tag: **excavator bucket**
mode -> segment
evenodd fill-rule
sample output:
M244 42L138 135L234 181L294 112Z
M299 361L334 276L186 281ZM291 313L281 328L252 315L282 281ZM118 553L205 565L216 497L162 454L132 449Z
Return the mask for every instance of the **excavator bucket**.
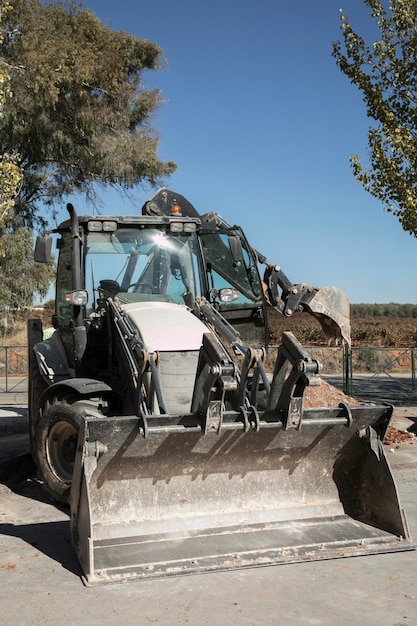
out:
M320 287L311 300L305 304L305 308L320 322L325 336L330 340L340 338L350 346L351 341L350 332L350 307L349 302L344 292L337 288L333 287Z
M282 422L278 411L268 410L257 415L251 427L225 412L221 425L216 430L204 432L195 415L147 417L146 429L142 418L131 416L85 418L80 431L71 494L71 524L73 540L84 574L84 582L88 585L109 582L353 556L413 549L394 480L380 441L391 417L392 406L342 406L334 408L308 408L303 411L302 420L295 429Z

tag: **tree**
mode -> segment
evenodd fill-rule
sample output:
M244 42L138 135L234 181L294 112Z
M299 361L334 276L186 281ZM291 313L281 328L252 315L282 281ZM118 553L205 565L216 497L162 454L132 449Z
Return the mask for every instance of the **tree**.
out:
M2 254L2 249L1 235L5 222L15 203L15 198L18 192L22 179L22 172L19 166L19 155L15 153L6 153L0 156L0 257ZM11 96L10 85L10 77L6 68L0 65L0 120L3 116L4 103L6 96ZM4 15L11 9L9 2L5 0L0 0L0 26L1 26L4 19ZM3 39L3 30L0 28L0 45Z
M364 167L358 155L351 156L351 164L355 177L371 195L383 202L388 211L397 216L404 230L417 237L417 0L391 0L386 9L383 0L364 0L377 27L379 39L369 44L353 30L345 13L341 12L341 25L343 44L339 41L333 44L333 55L341 71L362 91L368 117L376 122L368 130L369 165Z
M150 125L150 119L162 100L159 89L146 90L142 76L147 70L156 71L162 66L162 50L153 43L104 26L96 16L75 0L65 0L45 3L40 0L9 0L13 10L6 15L6 36L0 48L0 55L9 69L12 94L8 98L3 118L0 122L0 153L18 150L25 175L16 202L16 212L31 224L41 205L52 206L65 195L80 192L93 202L97 199L97 188L111 186L125 192L139 184L157 185L177 168L174 162L161 162L157 156L159 138Z
M0 287L0 336L4 335L13 330L16 320L16 313L19 309L32 306L35 293L39 294L40 298L44 298L48 292L50 283L53 278L53 260L49 265L33 262L33 233L29 228L15 227L2 234L3 245L3 254L0 258L0 272L1 276Z
M33 234L31 230L24 227L20 220L15 218L14 209L16 196L22 183L23 175L19 165L19 154L15 152L0 154L0 273L1 277L0 286L0 336L4 335L13 330L16 320L16 311L22 307L31 306L36 292L43 298L48 291L53 275L53 261L48 265L34 263L32 247ZM10 87L10 76L7 68L4 64L0 66L0 120L4 115L5 100L12 95ZM11 10L10 3L5 0L0 0L0 23L2 27L5 13ZM3 29L0 28L0 44L3 38Z

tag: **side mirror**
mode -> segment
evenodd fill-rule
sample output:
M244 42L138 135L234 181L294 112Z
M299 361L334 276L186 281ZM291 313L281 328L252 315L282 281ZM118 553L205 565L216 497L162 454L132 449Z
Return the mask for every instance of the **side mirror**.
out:
M34 258L35 262L44 263L48 263L51 257L52 243L52 237L49 235L46 236L38 235L36 239L34 254Z
M228 237L230 251L231 251L232 258L235 264L244 263L244 259L242 245L240 238L234 235Z

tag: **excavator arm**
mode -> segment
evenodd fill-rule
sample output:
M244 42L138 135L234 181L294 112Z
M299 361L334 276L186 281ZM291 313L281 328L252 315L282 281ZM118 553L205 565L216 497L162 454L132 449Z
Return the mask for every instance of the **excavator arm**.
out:
M324 334L329 344L341 340L350 345L350 311L349 302L344 292L335 287L315 287L304 283L294 284L290 281L279 265L271 265L262 255L257 254L258 260L266 266L263 279L265 288L265 294L268 304L287 317L291 316L295 312L306 312L314 316L320 323Z

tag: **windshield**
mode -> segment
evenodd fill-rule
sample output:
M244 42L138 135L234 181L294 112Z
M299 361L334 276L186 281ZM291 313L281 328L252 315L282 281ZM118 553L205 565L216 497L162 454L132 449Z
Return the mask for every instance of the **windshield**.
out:
M196 241L194 233L173 233L164 229L142 227L144 228L121 228L113 232L89 232L87 240L85 262L86 289L89 295L88 309L97 309L105 298L116 296L123 303L147 300L159 300L185 304L192 307L195 299L201 295L198 264L196 254Z

